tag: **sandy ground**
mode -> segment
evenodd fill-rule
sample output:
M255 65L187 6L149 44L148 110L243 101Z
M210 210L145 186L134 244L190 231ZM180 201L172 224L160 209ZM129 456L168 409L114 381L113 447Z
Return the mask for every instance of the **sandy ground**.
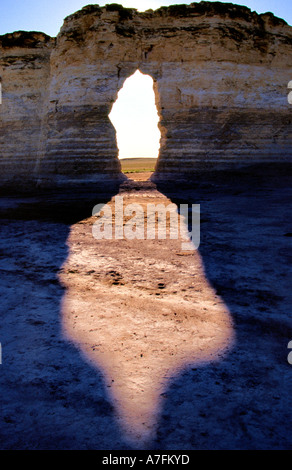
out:
M178 450L205 449L292 449L291 403L292 366L287 362L288 343L292 338L291 315L291 179L287 171L273 171L264 174L258 173L228 176L220 174L200 177L190 185L182 187L155 185L147 179L151 174L134 174L116 190L80 195L42 194L38 196L4 195L1 200L1 319L0 340L2 347L0 448L5 449L143 449ZM113 211L116 194L123 197L124 204L138 204L145 209L148 203L201 204L201 242L198 250L183 250L182 238L161 240L95 239L91 233L98 216L91 215L94 205L102 202Z

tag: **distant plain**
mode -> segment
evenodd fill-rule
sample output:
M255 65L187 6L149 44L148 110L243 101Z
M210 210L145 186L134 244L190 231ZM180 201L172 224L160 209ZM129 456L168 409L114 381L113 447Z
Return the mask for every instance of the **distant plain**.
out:
M144 158L140 157L142 158L126 158L120 159L122 167L122 172L125 173L129 173L152 172L154 171L157 159L155 158Z

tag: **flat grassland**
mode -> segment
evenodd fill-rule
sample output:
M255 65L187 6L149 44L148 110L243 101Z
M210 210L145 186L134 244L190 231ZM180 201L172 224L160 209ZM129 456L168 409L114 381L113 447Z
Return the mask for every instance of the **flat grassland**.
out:
M124 173L132 173L149 172L153 172L155 168L155 166L157 159L155 158L144 158L140 157L142 158L127 158L121 159L122 171Z

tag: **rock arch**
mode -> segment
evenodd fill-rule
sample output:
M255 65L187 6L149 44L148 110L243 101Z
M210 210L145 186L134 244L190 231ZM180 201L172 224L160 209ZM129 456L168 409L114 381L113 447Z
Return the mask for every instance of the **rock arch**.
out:
M156 170L156 177L172 176L204 169L235 168L261 162L281 162L290 159L292 150L291 111L287 98L287 84L291 79L292 53L292 27L269 13L259 15L245 7L228 4L202 2L161 8L142 13L113 4L102 8L97 5L90 5L66 18L57 38L51 38L42 33L17 32L0 37L0 58L3 100L0 107L1 121L1 184L29 184L33 180L45 185L73 184L121 177L114 129L108 117L112 105L125 80L138 69L152 77L155 84L156 104L160 116L161 148Z

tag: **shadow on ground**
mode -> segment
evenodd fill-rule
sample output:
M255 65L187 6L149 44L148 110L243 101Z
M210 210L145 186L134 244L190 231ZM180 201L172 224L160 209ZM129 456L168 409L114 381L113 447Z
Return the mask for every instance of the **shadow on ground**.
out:
M233 316L237 342L232 352L220 362L186 370L179 376L175 377L163 395L164 405L159 421L157 440L148 444L148 449L175 450L211 449L291 449L291 395L292 367L287 360L287 344L292 339L291 316L291 250L291 177L286 170L275 169L271 171L233 174L200 175L188 186L157 184L157 188L174 202L201 204L201 242L199 250L203 260L207 278L223 299ZM76 349L63 339L60 322L60 308L64 292L57 279L57 273L68 255L66 243L71 224L90 216L94 205L108 200L119 192L119 187L96 194L46 194L27 197L5 196L1 202L1 316L0 341L2 345L1 384L2 412L0 430L0 449L129 449L116 424L115 417L102 376L85 362Z
M74 346L65 341L62 334L60 309L64 292L57 277L58 272L68 255L67 240L71 225L90 216L95 204L109 201L118 191L118 186L110 188L99 188L98 192L71 193L43 192L37 195L6 195L1 198L1 238L0 242L1 274L1 316L0 339L2 347L1 384L1 404L0 449L42 449L122 449L126 447L116 425L113 409L107 397L107 393L101 374L86 363Z
M292 337L291 308L291 217L291 167L275 166L271 168L256 167L243 173L216 174L205 177L202 173L193 184L168 187L164 184L157 184L158 189L178 205L182 202L201 204L201 240L199 250L203 260L206 276L226 304L233 318L236 337L235 348L222 362L188 370L179 377L174 378L168 391L158 433L157 448L176 449L287 449L292 447L291 435L292 401L291 397L292 369L287 360L287 346Z

